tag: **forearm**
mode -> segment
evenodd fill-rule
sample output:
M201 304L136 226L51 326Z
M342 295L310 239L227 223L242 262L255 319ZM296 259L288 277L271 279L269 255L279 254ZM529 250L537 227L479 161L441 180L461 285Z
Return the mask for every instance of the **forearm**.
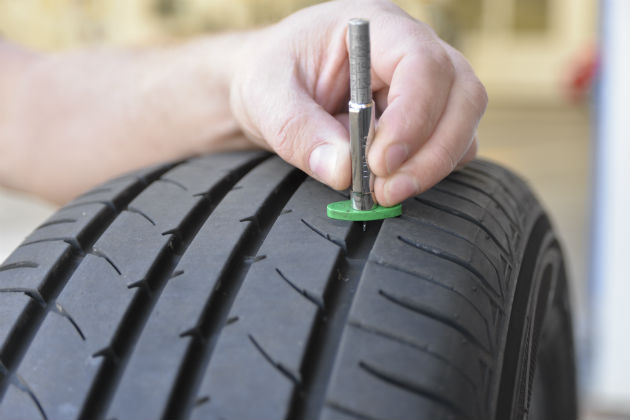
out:
M3 117L0 121L0 147L11 150L0 162L6 170L0 172L0 182L11 187L35 193L56 201L65 201L81 191L116 174L159 161L215 150L247 146L229 109L229 91L230 77L238 59L238 51L247 34L233 34L198 39L182 45L164 48L133 50L88 50L31 57L19 74L13 73L11 87L0 91L5 100L0 104Z
M15 130L12 113L16 95L16 89L24 73L28 67L36 58L35 54L20 48L0 38L0 185L6 185L9 181L13 179L13 167L16 166L17 146L10 144L9 138L13 137L8 130Z

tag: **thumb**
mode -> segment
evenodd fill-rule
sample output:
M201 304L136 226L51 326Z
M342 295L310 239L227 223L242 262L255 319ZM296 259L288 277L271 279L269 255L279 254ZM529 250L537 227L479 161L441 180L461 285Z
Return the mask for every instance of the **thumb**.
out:
M289 163L297 167L316 179L338 190L347 188L350 184L350 178L351 172L348 133L344 126L303 91L285 101L279 106L268 107L266 111L271 114L266 122L262 124L262 133L265 140L272 149L282 158Z

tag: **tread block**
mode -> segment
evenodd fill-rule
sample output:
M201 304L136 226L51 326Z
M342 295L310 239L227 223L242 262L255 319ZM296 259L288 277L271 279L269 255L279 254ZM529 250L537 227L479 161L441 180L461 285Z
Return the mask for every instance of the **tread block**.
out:
M21 315L27 306L32 300L29 296L21 292L0 292L0 343L4 343L7 337L13 328L21 323L18 319Z
M445 363L452 366L464 376L472 380L483 376L480 367L486 365L487 353L458 330L453 328L452 324L460 324L462 319L469 314L476 323L468 322L460 326L471 333L478 332L482 336L476 340L486 345L489 332L485 323L465 299L446 289L434 286L430 283L418 281L418 278L402 273L394 277L387 268L371 265L370 269L359 288L349 319L350 327L365 330L389 340L397 341L408 347L420 348L436 357L434 363ZM393 302L380 294L379 289L409 304L405 307ZM412 309L417 305L426 311L427 315ZM445 318L450 318L451 325L444 323ZM470 363L476 359L480 362ZM479 381L478 386L484 385ZM454 318L455 313L460 316Z
M137 181L148 182L155 177L155 174L163 172L178 164L176 163L167 162L165 163L159 163L128 172L112 179L104 183L101 187L97 187L78 197L81 198L92 193L95 190L100 190L104 187L107 188L114 184L130 182L133 183Z
M111 264L110 270L119 274L125 284L129 285L145 279L149 271L155 262L156 257L164 247L168 246L172 239L170 235L163 235L157 227L152 225L142 216L128 212L124 212L117 218L96 242L91 251ZM122 243L120 238L126 238Z
M82 207L89 204L98 203L104 203L110 206L115 206L119 211L123 201L136 189L138 185L146 182L140 174L132 174L108 182L100 186L90 190L73 200L62 208L62 210L77 207ZM143 172L148 174L153 171L147 170Z
M378 339L357 329L346 329L345 337L347 341L342 342L340 368L331 379L327 404L339 404L357 413L369 413L370 418L408 419L410 414L421 412L426 418L447 419L455 419L458 415L448 406L418 390L434 390L436 394L454 404L458 402L449 400L447 395L456 395L467 387L449 368L439 363L422 352ZM375 371L396 379L396 384L384 380L380 377L369 372ZM450 383L454 388L449 391L444 387L436 389L435 383Z
M87 400L91 411L105 418L159 418L173 412L194 418L285 418L296 412L317 412L320 396L325 396L320 418L409 418L411 412L429 418L488 417L496 394L499 353L505 339L509 309L526 236L541 213L535 198L515 175L488 162L476 161L439 183L437 187L404 203L403 217L383 221L364 242L358 225L325 217L325 204L340 200L340 194L309 178L300 184L297 170L265 152L239 152L191 158L180 164L158 165L122 176L81 195L46 221L0 267L0 338L2 346L0 418L39 418L40 413L28 387L50 418L77 418Z
M56 269L68 259L72 258L72 251L70 245L62 241L58 241L47 243L37 243L17 248L0 267L0 289L5 290L28 290L33 291L46 301L49 299L48 290L46 283L49 278L54 278Z
M40 419L42 417L36 405L31 398L26 392L21 390L16 385L10 385L6 392L1 404L0 405L0 419L5 420L25 420Z
M278 273L277 269L299 289L304 290L323 303L325 286L332 276L341 251L340 246L321 236L306 225L303 220L332 237L345 241L352 223L328 219L325 215L325 203L338 199L331 190L312 180L306 180L285 206L285 212L276 221L258 253L267 257L251 267L228 318L239 320L225 328L221 335L198 395L211 395L214 399L208 404L201 406L193 412L193 417L219 414L231 418L282 418L287 416L293 394L294 384L291 379L301 380L300 371L318 311L318 306L296 290ZM279 386L265 386L261 376L270 366L274 369L263 378ZM252 395L252 404L245 405L237 403L245 395ZM311 206L311 202L322 203L322 208ZM274 400L273 406L262 402ZM265 358L260 349L264 350L269 359Z
M238 152L216 155L210 155L199 158L190 159L186 164L179 165L170 170L161 177L162 179L174 182L186 188L191 195L195 195L202 194L209 190L218 180L230 175L234 168L241 165L246 162L260 160L270 155L265 152L255 151L253 152Z
M94 225L104 218L112 214L112 209L100 202L77 207L63 208L52 216L39 227L24 240L24 244L28 244L33 242L48 241L61 238L65 238L76 239L82 247L91 235Z
M453 196L442 193L436 190L429 190L414 199L427 206L432 207L436 206L443 211L451 212L453 214L481 227L504 251L508 255L511 251L511 244L506 230L491 213L476 205Z
M245 151L223 152L219 154L208 154L191 158L187 162L188 165L193 166L197 166L212 170L216 168L221 168L220 170L224 172L228 172L234 168L237 164L236 162L251 161L261 160L272 155L271 153L265 151L255 150L251 150L249 151Z
M88 390L103 360L94 354L109 347L111 338L126 310L133 296L133 291L128 289L121 278L104 259L87 254L56 301L74 321L85 337L85 342L68 319L49 311L17 371L29 384L40 400L47 414L53 418L63 418L76 417L80 409L82 398L76 398ZM53 381L63 381L63 387ZM60 406L57 401L65 401ZM69 410L74 414L68 415Z
M341 413L351 418L408 417L408 413L421 411L410 406L396 414L397 410L425 395L438 405L422 407L423 417L438 418L481 416L488 409L495 368L495 353L507 326L503 311L514 291L514 265L524 245L520 236L538 213L536 201L519 179L513 176L498 181L486 173L485 164L474 163L473 167L453 174L434 189L404 203L404 217L385 221L372 250L351 310L348 325L344 331L322 414L325 418ZM396 407L386 403L393 397L386 386L408 394L396 397ZM438 394L440 383L459 384L445 394ZM405 354L425 355L426 361L405 361ZM436 369L449 370L454 377L445 380ZM494 176L505 176L503 169L493 169ZM394 411L381 412L382 406ZM527 213L527 221L521 217Z
M68 282L65 288L57 299L57 303L72 317L85 337L86 357L109 346L111 337L116 329L132 298L135 291L128 289L126 283L107 261L102 258L91 255L87 255ZM66 344L53 338L49 341L65 348ZM48 313L47 318L59 315L52 313ZM80 339L78 332L74 331L76 337ZM67 324L71 326L69 320L64 320ZM93 304L99 302L98 306Z
M108 415L112 417L151 418L160 416L183 359L191 342L190 337L180 337L183 333L196 329L203 322L202 315L207 302L216 287L226 267L235 255L235 248L248 239L248 233L255 229L255 221L261 210L265 199L271 195L281 180L293 173L294 169L276 157L262 163L238 182L239 188L233 188L222 200L204 223L186 250L174 271L182 273L167 282L148 322L140 336L113 400ZM150 387L138 382L139 373L145 375L150 371L155 380ZM147 404L137 405L138 394ZM161 356L154 348L160 348L168 357Z
M384 248L396 249L407 246L417 250L417 254L427 254L450 262L468 270L481 282L480 287L485 286L497 296L501 297L503 293L501 281L502 267L499 267L485 255L483 251L459 238L449 235L442 231L417 223L409 223L409 217L404 220L398 219L392 219L384 233L384 239L389 243L381 245Z
M90 351L90 342L84 342L70 323L62 317L54 313L48 315L41 326L21 364L18 373L30 387L49 418L58 419L77 418L80 410L80 401L75 397L86 391L90 384L100 360L91 356ZM65 344L63 352L51 352L51 342L62 340ZM97 332L85 330L92 335ZM35 418L40 418L39 413Z
M172 183L162 182L158 180L145 190L128 205L127 211L144 217L144 222L152 225L153 229L161 234L176 229L188 213L202 198L198 196L196 197ZM161 203L157 206L155 203Z
M370 254L370 262L375 265L379 265L389 270L388 277L398 272L411 276L416 277L417 281L432 284L461 296L467 296L470 305L480 312L484 319L492 319L493 313L492 303L498 300L492 292L485 291L480 280L464 268L448 260L435 258L432 254L421 252L414 248L405 244L397 238L399 233L397 228L394 232L388 228L393 224L385 220L384 226ZM445 270L453 270L457 275L444 276Z
M460 179L448 177L435 186L442 192L446 192L476 204L485 209L491 209L498 214L497 220L501 223L506 223L512 231L516 228L518 218L516 212L511 207L495 197L500 187L498 184L492 188L477 186L468 178L464 181ZM507 219L503 221L501 214Z
M467 220L432 207L415 200L408 200L404 202L404 209L402 219L409 217L435 226L446 232L452 232L472 243L477 244L482 241L486 242L487 233L480 227ZM505 259L505 253L493 242L489 242L483 251L495 262Z

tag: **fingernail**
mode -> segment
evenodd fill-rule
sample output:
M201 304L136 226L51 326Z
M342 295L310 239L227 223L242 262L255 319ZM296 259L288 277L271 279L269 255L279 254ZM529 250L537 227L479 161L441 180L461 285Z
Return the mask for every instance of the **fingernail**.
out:
M328 183L332 179L336 169L338 154L337 147L332 144L322 144L314 149L311 153L309 160L309 165L312 172L318 180Z
M395 144L388 147L385 154L385 159L388 175L396 171L408 157L408 148L406 144Z
M390 205L400 202L418 193L420 189L416 180L405 174L397 174L387 181L384 187L384 194L386 199Z

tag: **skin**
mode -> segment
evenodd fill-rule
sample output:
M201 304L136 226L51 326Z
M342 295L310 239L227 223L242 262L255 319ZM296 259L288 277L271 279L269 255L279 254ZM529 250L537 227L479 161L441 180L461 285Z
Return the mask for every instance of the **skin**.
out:
M392 3L381 0L352 0L322 4L304 9L271 26L250 32L204 37L176 46L139 50L83 50L51 54L34 53L0 40L0 183L8 187L32 193L60 203L113 176L141 166L200 153L258 147L268 149L320 181L336 189L349 188L351 175L347 107L349 97L347 21L355 16L370 19L372 46L372 83L378 118L375 138L368 152L368 163L375 176L375 195L378 202L387 207L430 188L456 168L475 157L477 148L476 129L487 103L486 91L463 56L441 40L426 24L416 21Z

